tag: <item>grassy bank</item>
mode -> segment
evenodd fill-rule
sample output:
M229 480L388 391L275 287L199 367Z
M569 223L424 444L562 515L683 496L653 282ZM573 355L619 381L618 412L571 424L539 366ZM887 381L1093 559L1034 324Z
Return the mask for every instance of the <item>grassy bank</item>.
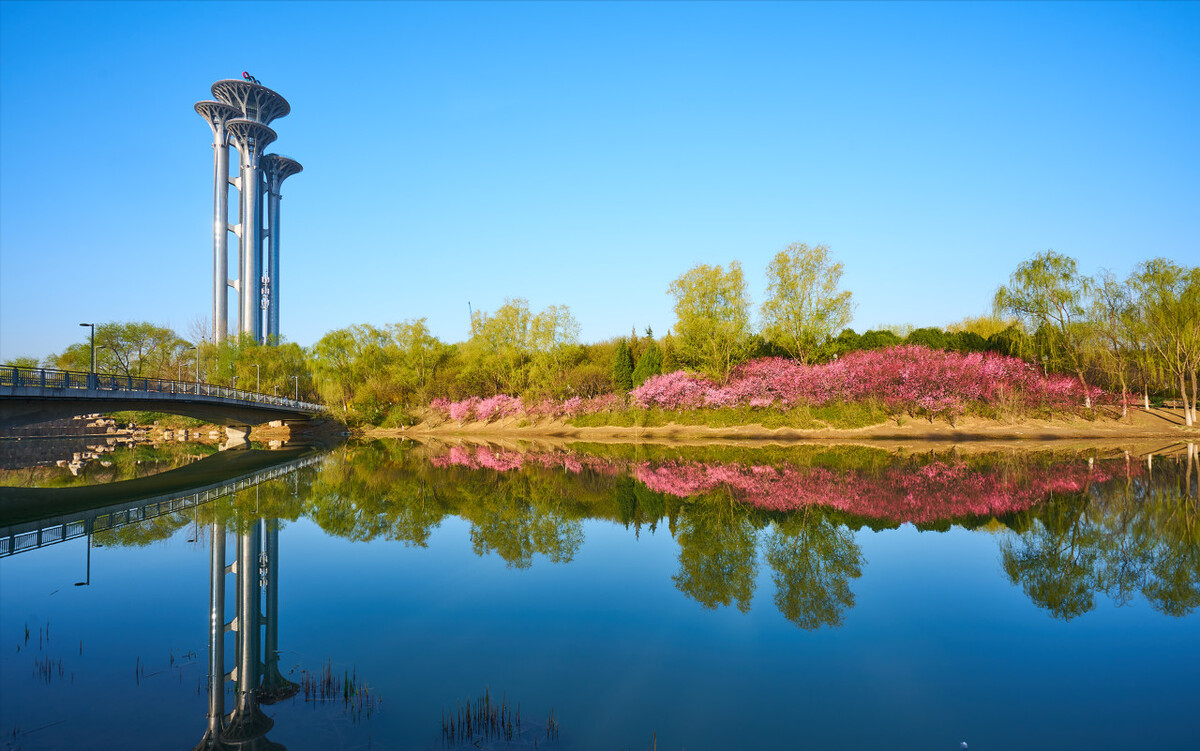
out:
M628 408L624 410L596 412L567 418L565 423L574 427L662 427L670 425L721 428L755 425L768 429L786 428L805 429L857 429L887 422L888 415L877 402L856 402L811 406L804 405L785 410L745 407L708 408L676 410Z

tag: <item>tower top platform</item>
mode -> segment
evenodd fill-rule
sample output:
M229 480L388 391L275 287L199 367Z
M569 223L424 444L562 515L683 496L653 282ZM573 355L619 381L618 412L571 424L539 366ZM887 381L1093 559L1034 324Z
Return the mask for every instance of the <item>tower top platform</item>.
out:
M246 119L254 120L266 125L278 118L290 114L290 105L282 96L267 87L244 80L234 79L226 79L214 83L211 90L214 98L232 106L238 107Z
M197 102L194 106L195 111L205 119L213 130L214 136L219 144L225 143L224 124L231 119L241 117L241 110L236 107L222 102L209 100Z
M264 156L262 160L262 166L265 170L276 172L280 182L302 171L303 167L299 162L286 156L272 153Z
M226 120L238 117L243 114L239 108L221 101L205 100L196 103L194 106L195 111L202 116L210 120Z
M241 118L235 118L226 122L226 128L230 135L239 142L239 151L242 145L252 147L261 155L267 146L278 138L275 131L263 123L251 119Z

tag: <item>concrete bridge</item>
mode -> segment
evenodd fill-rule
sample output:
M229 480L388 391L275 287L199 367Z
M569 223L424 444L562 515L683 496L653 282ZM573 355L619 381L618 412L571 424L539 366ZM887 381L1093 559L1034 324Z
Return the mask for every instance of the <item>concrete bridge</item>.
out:
M253 425L274 420L306 421L329 413L325 406L282 396L261 394L208 383L77 372L52 369L12 367L0 367L0 430L22 425L85 414L137 410L169 413L187 416L222 425Z

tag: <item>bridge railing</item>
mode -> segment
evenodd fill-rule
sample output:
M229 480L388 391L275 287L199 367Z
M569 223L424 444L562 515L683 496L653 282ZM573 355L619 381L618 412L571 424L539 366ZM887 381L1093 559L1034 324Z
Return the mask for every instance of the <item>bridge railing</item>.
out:
M329 411L324 405L302 401L284 396L264 394L203 382L130 376L108 373L92 373L45 368L32 368L3 365L0 369L0 387L21 387L54 390L98 390L102 391L152 393L185 397L189 395L213 397L315 412Z

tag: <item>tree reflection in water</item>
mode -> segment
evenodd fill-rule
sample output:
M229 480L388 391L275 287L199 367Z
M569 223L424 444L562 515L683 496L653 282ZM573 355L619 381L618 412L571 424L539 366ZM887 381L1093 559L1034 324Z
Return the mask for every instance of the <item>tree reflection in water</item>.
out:
M1200 520L1195 480L1200 461L1196 446L1189 444L1184 461L1147 462L1147 466L1127 460L1125 476L1092 485L1085 494L1055 495L1045 505L1018 515L1001 546L1003 568L1013 583L1021 586L1031 600L1058 619L1069 620L1095 609L1095 595L1100 592L1119 606L1128 603L1139 592L1155 610L1174 617L1186 615L1200 605Z
M522 452L457 446L434 457L432 467L487 476L501 498L507 477L532 476L549 471L557 478L578 477L580 486L608 487L576 512L593 518L606 517L637 529L667 516L679 547L679 569L673 580L679 590L706 608L734 605L745 613L751 606L760 551L772 572L776 605L783 616L803 629L839 626L855 602L850 583L861 575L864 561L853 530L866 525L876 530L909 522L927 530L998 528L1009 530L1001 544L1002 565L1010 580L1055 618L1070 619L1094 609L1097 592L1122 606L1138 592L1163 614L1182 617L1200 605L1200 541L1195 484L1200 454L1190 445L1184 462L1160 458L1157 470L1127 457L1100 460L1069 454L920 455L904 457L866 448L781 451L761 461L761 452L731 450L714 462L709 448L703 460L692 460L680 449L652 457L597 455L582 451ZM477 553L502 548L477 544Z
M765 558L773 573L772 577L776 587L775 604L785 618L805 630L813 630L824 626L837 627L842 625L844 612L854 607L854 597L849 581L860 577L864 558L851 530L836 524L818 510L806 509L775 524L765 544Z
M708 498L706 502L690 504L681 513L675 536L679 546L679 572L673 578L676 588L708 609L735 604L740 611L749 612L757 574L758 531L748 509L723 498Z
M1195 445L1176 456L1141 457L1050 452L904 455L863 447L723 448L668 449L650 446L584 446L546 450L505 450L487 446L449 448L405 442L372 442L347 446L317 468L302 470L287 484L264 483L256 502L262 513L280 519L310 518L329 534L356 540L386 539L424 548L443 519L456 516L470 523L471 545L478 556L497 554L512 568L528 568L540 556L553 563L571 562L583 543L585 519L607 519L634 531L655 530L664 519L679 546L676 588L704 607L750 609L761 555L775 583L775 605L786 619L804 629L840 626L855 603L852 586L866 565L855 537L862 527L878 530L911 523L923 530L976 529L1001 532L999 557L1007 578L1054 618L1069 620L1094 610L1100 597L1121 606L1141 596L1165 616L1184 616L1200 606L1200 528L1196 485L1200 461ZM100 541L106 544L139 544L171 533L172 525L162 520ZM232 519L233 508L216 504L201 513L203 518Z

